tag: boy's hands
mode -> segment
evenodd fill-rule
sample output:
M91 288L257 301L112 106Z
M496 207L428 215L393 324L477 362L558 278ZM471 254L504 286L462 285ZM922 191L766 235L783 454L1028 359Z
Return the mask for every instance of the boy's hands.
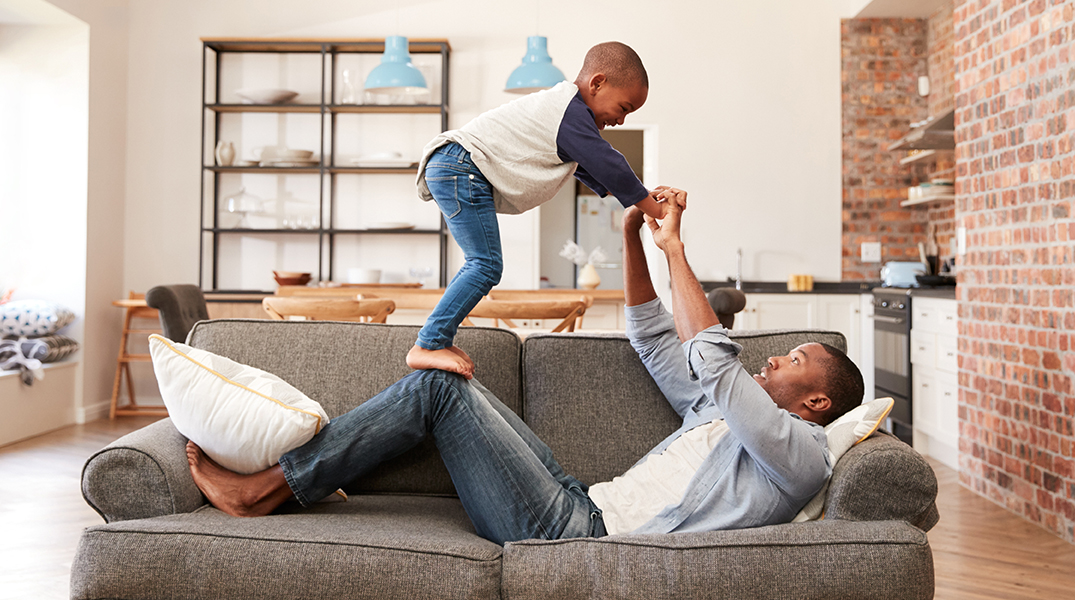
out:
M681 210L685 210L686 206L687 192L667 186L657 186L650 194L659 202L666 202L673 201L677 203Z
M648 217L659 220L663 220L667 215L669 203L676 203L682 211L686 208L686 192L666 186L659 186L651 191L649 195L634 205L644 213Z

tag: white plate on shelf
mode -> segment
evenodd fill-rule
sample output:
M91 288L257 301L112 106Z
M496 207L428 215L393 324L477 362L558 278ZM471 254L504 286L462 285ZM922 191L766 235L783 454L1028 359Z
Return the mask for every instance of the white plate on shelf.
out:
M417 166L417 162L410 159L402 158L355 158L350 161L352 165L360 167L371 168L403 168Z
M296 159L271 159L267 160L264 160L259 163L259 166L264 167L310 167L317 166L321 163L319 159L310 159L306 160Z
M241 98L243 104L281 104L290 101L299 95L299 92L283 89L278 89L267 88L263 89L244 89L236 90L235 94Z
M369 225L366 229L375 230L388 230L405 229L407 230L416 228L415 224L407 222L380 222Z

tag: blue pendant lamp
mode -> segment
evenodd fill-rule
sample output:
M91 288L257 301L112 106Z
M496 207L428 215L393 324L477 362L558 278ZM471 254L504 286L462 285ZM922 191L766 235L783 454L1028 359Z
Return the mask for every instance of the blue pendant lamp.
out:
M385 41L385 51L381 59L381 63L371 71L366 80L364 86L366 91L377 94L412 95L424 93L429 90L422 74L412 62L409 53L408 38L401 36L388 36Z
M506 92L521 94L526 94L552 87L566 79L562 72L552 64L552 60L547 50L547 38L543 36L528 36L527 52L522 60L522 64L513 71L509 77L505 88Z

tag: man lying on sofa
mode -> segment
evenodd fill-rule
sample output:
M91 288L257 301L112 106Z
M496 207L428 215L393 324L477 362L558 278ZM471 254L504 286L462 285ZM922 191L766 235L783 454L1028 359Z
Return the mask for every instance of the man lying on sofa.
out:
M670 201L670 212L661 224L645 218L656 242L667 257L671 275L674 318L665 311L652 286L639 235L644 213L632 208L624 214L624 270L629 338L664 395L683 419L683 426L621 476L589 488L564 472L547 447L515 414L475 380L438 370L415 371L351 411L331 421L308 443L284 455L275 467L249 475L238 475L214 463L191 441L186 450L194 481L215 507L233 516L264 516L293 496L306 507L432 435L465 509L480 536L497 543L533 538L556 539L623 533L661 533L743 528L787 522L822 488L831 472L823 426L860 403L864 384L856 366L837 349L813 343L800 346L786 356L770 358L760 374L749 376L736 357L741 347L727 338L686 260L679 232L680 210ZM666 193L680 195L679 205L685 205L686 193L671 188Z

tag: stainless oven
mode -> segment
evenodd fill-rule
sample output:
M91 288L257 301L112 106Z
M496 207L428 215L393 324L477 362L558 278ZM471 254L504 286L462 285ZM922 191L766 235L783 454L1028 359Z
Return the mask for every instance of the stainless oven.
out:
M908 288L874 288L874 300L873 327L874 331L875 397L893 397L895 403L889 417L891 424L892 433L908 444L912 444L912 375L910 359L911 299Z

